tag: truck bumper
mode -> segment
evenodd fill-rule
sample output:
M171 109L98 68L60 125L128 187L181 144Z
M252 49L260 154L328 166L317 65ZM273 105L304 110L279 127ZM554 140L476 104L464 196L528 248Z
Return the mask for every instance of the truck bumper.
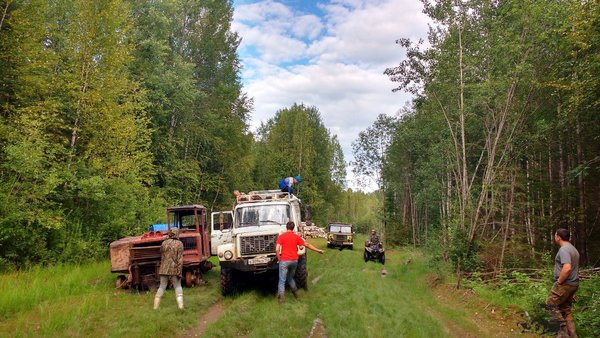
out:
M230 268L236 270L247 272L252 272L259 273L264 272L270 270L274 270L278 269L279 265L275 257L269 257L269 261L267 263L259 264L250 264L249 259L245 259L234 261L220 261L220 266L224 268Z
M353 242L344 242L332 241L328 241L328 244L331 246L340 246L338 247L345 246L353 246Z

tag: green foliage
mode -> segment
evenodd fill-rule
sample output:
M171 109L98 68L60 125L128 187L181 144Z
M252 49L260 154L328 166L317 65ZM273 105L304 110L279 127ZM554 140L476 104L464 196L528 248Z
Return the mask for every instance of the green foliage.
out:
M36 263L80 262L106 256L108 243L123 236L142 233L152 222L164 221L164 207L174 204L202 203L208 206L230 205L229 191L250 186L252 136L247 131L246 119L252 103L241 90L239 75L240 67L236 52L240 37L230 30L233 4L227 1L186 2L177 0L161 1L47 1L4 1L0 40L0 153L0 270L25 267ZM191 21L198 24L186 26Z
M551 269L547 268L540 282L540 275L533 279L525 272L513 271L508 274L500 274L498 281L486 283L475 274L463 283L474 289L480 295L490 302L507 310L516 306L522 312L527 314L523 317L527 320L526 326L529 331L540 333L546 329L550 320L545 304L552 285L546 281L551 280ZM578 335L584 337L591 337L599 330L599 324L597 311L600 300L598 295L599 281L598 275L581 281L580 286L576 294L576 301L573 308L573 312L576 322Z
M254 175L258 189L277 188L278 181L284 177L300 175L302 179L298 187L297 193L307 207L304 217L308 220L312 220L319 224L325 224L331 219L338 216L335 211L341 200L341 191L343 187L341 177L344 173L344 160L336 137L332 137L323 124L318 108L295 104L288 108L278 111L275 116L263 125L259 133L259 140L255 150L255 162Z
M388 148L391 143L397 127L397 123L396 118L381 114L377 118L373 125L359 133L359 138L352 145L355 160L353 162L353 170L359 183L363 185L367 184L369 180L374 181L380 189L383 187L383 168L387 163L386 157Z
M580 286L576 294L577 301L575 302L574 309L574 314L576 319L578 334L581 336L592 337L598 332L600 332L600 276L596 275L588 279L580 281Z
M476 243L472 242L468 239L468 235L466 231L462 229L456 229L451 236L451 244L449 250L449 257L454 264L455 268L461 271L471 272L477 270L482 266L481 261L478 255L478 250Z
M564 221L572 229L574 245L584 251L582 264L595 263L599 254L597 241L595 220L599 206L597 195L598 173L599 98L598 59L600 9L593 1L532 2L514 1L493 2L485 1L455 2L449 0L425 1L425 13L438 25L430 32L428 47L403 38L397 41L406 51L406 59L384 72L399 86L394 90L403 90L417 95L412 104L405 108L385 155L382 171L385 199L384 218L392 223L389 232L395 241L422 244L431 228L438 228L451 243L453 259L461 258L467 266L493 268L492 260L504 267L538 263L540 252L550 251L552 243L547 234ZM467 232L457 237L454 228ZM497 249L495 261L490 255ZM476 263L478 255L484 264Z
M212 1L194 2L172 1L160 2L132 1L136 25L133 37L137 44L134 61L131 68L134 75L148 92L148 111L155 131L151 147L157 172L156 182L165 192L165 196L170 203L177 204L202 203L210 207L219 208L230 204L230 193L235 189L245 190L250 184L250 160L252 137L247 131L246 119L252 103L241 91L239 76L240 67L236 52L239 41L237 34L231 31L232 11L231 3L226 1Z
M335 205L333 212L329 217L329 222L340 222L353 224L355 231L359 233L368 234L371 229L379 229L381 221L380 203L379 194L375 192L369 193L365 193L361 191L354 191L350 188L341 193L341 202Z
M534 300L526 303L530 307L543 303L547 294L546 286L539 283L534 283L527 274L517 271L513 271L508 275L501 275L500 278L499 286L503 293L508 297L522 298L527 297Z

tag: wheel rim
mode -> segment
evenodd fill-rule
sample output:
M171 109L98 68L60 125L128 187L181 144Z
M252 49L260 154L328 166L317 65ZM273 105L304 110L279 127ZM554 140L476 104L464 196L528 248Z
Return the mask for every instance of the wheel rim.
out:
M185 275L185 281L186 287L191 287L193 284L194 280L192 271L187 271Z

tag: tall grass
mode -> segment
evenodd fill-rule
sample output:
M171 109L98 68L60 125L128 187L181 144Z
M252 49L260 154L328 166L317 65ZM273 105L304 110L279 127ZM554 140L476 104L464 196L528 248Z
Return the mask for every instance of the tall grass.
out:
M192 333L202 316L215 302L221 302L224 308L222 316L207 327L204 337L306 337L317 318L322 320L327 337L438 337L461 336L460 332L467 332L475 336L486 336L466 318L468 314L438 303L425 281L430 270L420 252L407 250L386 250L386 276L381 275L382 265L375 262L363 262L361 245L365 238L357 238L354 250L328 250L323 256L309 251L308 263L309 275L309 291L300 290L300 300L295 300L288 291L286 304L279 305L276 298L276 281L268 278L259 279L259 283L242 289L232 297L224 298L220 295L218 266L204 275L209 284L193 288L184 288L185 310L179 311L176 307L173 290L167 290L159 310L152 310L153 293L140 293L114 288L114 278L108 261L81 266L59 266L0 276L0 336L21 337L114 337L118 336L139 337L175 336L183 332ZM321 239L310 239L312 243L324 249L326 243Z
M551 318L545 306L545 302L552 287L552 271L549 266L545 277L542 281L533 281L523 273L512 272L510 276L501 278L499 282L492 284L485 284L475 280L464 282L467 286L473 289L477 294L482 299L498 307L505 312L516 309L521 313L526 314L523 319L530 331L541 333L552 329L550 322ZM573 308L573 313L577 326L578 337L597 337L600 330L600 278L594 277L586 280L580 280L580 286L576 294L577 299Z
M426 310L431 305L439 306L423 279L429 270L421 257L409 251L391 250L386 251L386 265L387 275L382 276L381 272L384 266L375 262L363 262L361 245L355 245L354 251L330 249L323 256L309 251L308 261L310 281L318 280L316 284L309 283L309 292L300 290L300 300L295 300L288 291L286 304L278 305L274 290L271 295L265 296L251 290L238 295L236 301L231 303L223 319L210 326L206 333L206 337L233 337L237 336L258 337L305 337L318 317L323 323L328 337L448 337L449 333L444 324L446 313L455 314L454 310L445 308L444 312L430 312ZM324 247L326 243L322 240L310 240L318 246ZM457 325L472 329L465 321L457 320ZM355 243L362 243L365 238L359 237Z
M85 295L101 289L106 290L107 282L110 277L110 268L107 262L82 266L74 265L62 265L49 268L36 267L26 271L0 275L0 319L23 311L30 310L37 306L69 297Z
M203 312L220 297L215 279L218 275L214 272L207 274L209 285L184 290L187 309L183 312L177 312L173 290L169 289L163 298L162 307L157 311L152 310L153 292L138 292L113 288L116 275L111 274L109 261L81 266L59 266L48 268L37 268L29 271L9 274L0 276L0 337L110 337L114 336L151 337L161 334L174 335L183 328L191 327L197 324L198 314Z

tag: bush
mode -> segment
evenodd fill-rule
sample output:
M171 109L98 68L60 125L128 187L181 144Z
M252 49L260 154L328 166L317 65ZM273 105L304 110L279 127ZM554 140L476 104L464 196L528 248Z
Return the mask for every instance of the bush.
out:
M449 256L453 263L455 268L459 268L461 271L468 272L477 271L482 265L480 257L478 255L478 247L476 242L470 242L466 230L461 229L457 229L453 234L450 245Z
M580 286L576 294L576 298L577 300L574 307L574 315L576 319L577 326L577 330L580 336L591 337L597 335L600 331L600 276L595 276L589 279L581 281Z

